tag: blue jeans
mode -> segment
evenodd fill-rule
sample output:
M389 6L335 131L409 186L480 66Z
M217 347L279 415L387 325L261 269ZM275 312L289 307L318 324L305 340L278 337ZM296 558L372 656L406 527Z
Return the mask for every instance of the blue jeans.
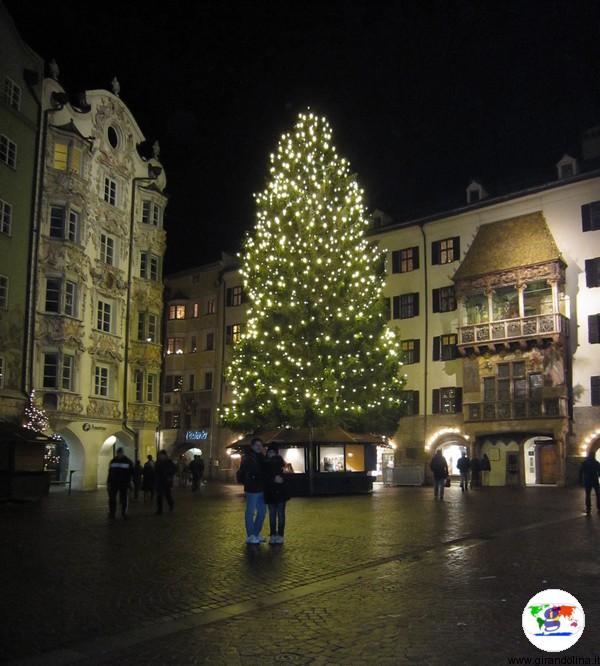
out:
M277 503L270 503L268 506L269 510L270 530L270 536L284 536L285 522L285 502L279 502Z
M437 499L438 495L440 499L443 499L445 490L446 478L434 478L434 495Z
M246 500L245 523L247 536L259 536L264 522L266 511L266 506L264 500L264 492L257 492L255 493L246 493Z

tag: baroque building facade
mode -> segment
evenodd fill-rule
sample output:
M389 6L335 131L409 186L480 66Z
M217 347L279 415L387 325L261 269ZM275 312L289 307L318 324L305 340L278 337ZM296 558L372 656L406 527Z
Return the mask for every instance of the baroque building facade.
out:
M41 115L40 104L43 75L43 60L23 42L4 5L0 2L0 418L19 419L23 413L26 396L30 388L26 370L26 313L28 309L28 287L32 229L36 203L35 194L38 174L36 169Z
M74 487L89 489L106 482L107 464L119 444L133 458L156 453L161 363L162 263L166 242L163 219L166 202L164 172L158 158L158 143L154 144L151 157L148 144L129 109L120 98L118 83L113 80L113 91L91 90L77 96L69 95L58 82L58 67L52 67L53 76L43 82L43 155L38 222L35 235L32 293L34 335L31 340L31 376L38 403L48 412L51 428L66 444Z
M565 156L558 165L558 179L492 199L475 180L467 190L467 204L456 209L401 224L388 223L375 228L372 235L387 252L388 276L385 293L389 301L390 320L401 335L406 377L406 412L395 436L397 464L401 469L419 468L428 473L428 462L435 449L441 449L456 474L456 462L463 450L476 457L487 455L491 462L490 485L574 484L582 457L600 446L600 272L600 171L580 171L575 159Z

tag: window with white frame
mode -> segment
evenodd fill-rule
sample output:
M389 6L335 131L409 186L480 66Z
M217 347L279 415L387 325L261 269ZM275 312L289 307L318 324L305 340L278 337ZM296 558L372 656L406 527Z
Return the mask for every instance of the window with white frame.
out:
M4 99L7 104L16 110L20 110L21 101L22 93L21 89L10 77L6 76L4 83Z
M5 378L5 360L3 356L0 356L0 389L4 388Z
M148 199L143 201L142 208L142 223L158 227L161 226L162 210L161 206Z
M206 314L215 314L216 310L216 300L214 297L210 297L209 299L208 297L206 304L207 308L206 310Z
M158 281L160 273L160 258L148 252L142 252L140 256L140 277L144 279L149 279L153 281Z
M117 206L117 181L114 179L107 176L104 179L104 201L108 203L113 206Z
M141 341L154 343L158 342L158 318L156 314L144 312L138 312L138 340Z
M42 387L46 388L70 391L74 391L74 378L75 358L73 354L67 353L60 353L56 351L52 351L43 353L43 368Z
M8 306L8 296L9 284L8 277L0 274L0 309L6 309Z
M134 372L135 396L135 400L142 403L144 395L144 374L142 370L136 369Z
M63 354L62 361L62 390L74 391L74 356L70 354Z
M110 333L113 329L112 312L112 303L98 298L97 307L97 329L101 331Z
M110 367L103 365L96 365L94 376L94 392L96 396L103 397L109 397L110 393Z
M45 307L45 312L59 314L63 314L74 317L77 316L77 283L62 278L52 277L46 277Z
M58 388L59 366L59 356L57 352L44 353L43 378L43 382L42 384L44 388Z
M0 162L2 162L11 168L16 169L17 157L17 144L5 135L0 134Z
M79 235L79 216L78 212L60 205L54 205L50 207L50 219L49 234L51 238L65 240L72 242L77 242Z
M108 265L114 265L115 251L115 239L107 234L101 232L100 239L100 247L101 261Z
M13 209L12 205L5 201L0 199L0 233L3 233L9 235L11 234L12 224L12 219Z
M53 168L59 171L67 171L78 174L82 174L82 149L71 142L56 139L54 143L54 147L52 164Z
M146 391L146 402L154 402L156 399L157 391L156 393L157 381L157 375L153 374L148 374L147 378Z

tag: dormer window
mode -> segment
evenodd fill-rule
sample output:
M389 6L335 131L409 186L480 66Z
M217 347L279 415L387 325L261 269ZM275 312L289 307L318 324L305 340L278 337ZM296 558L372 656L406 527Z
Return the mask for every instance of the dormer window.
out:
M577 160L571 156L566 153L556 165L557 169L557 175L558 179L566 179L571 177L577 175L578 171L578 167Z
M472 180L466 189L466 193L467 203L475 203L485 198L487 194L480 182L476 180Z

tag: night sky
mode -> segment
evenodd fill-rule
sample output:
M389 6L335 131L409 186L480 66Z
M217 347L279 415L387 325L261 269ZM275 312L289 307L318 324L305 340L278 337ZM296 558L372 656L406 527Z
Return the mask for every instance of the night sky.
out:
M61 83L71 91L109 87L114 74L121 82L121 94L148 139L159 138L171 198L165 222L168 234L166 273L218 259L221 251L237 251L244 231L252 228L254 212L252 193L262 188L267 174L268 154L275 148L278 137L307 106L329 117L338 149L349 158L366 193L369 208L382 208L396 220L461 203L468 180L477 175L491 194L535 180L555 177L555 164L565 152L578 153L581 130L600 123L600 4L596 2L325 2L145 2L36 2L4 1L24 39L47 61L55 57L61 69Z

